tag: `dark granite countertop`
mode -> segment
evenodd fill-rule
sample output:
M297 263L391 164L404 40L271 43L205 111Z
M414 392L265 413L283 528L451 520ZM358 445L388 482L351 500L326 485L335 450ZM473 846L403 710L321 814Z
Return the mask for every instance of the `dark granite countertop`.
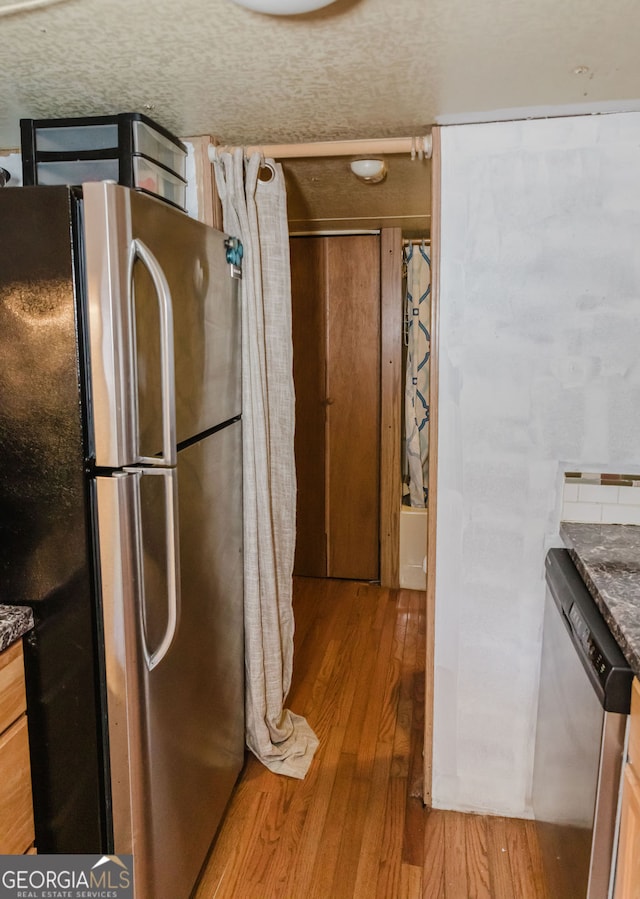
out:
M589 524L561 522L560 534L591 594L636 676L640 677L640 526L611 524Z
M0 651L4 650L21 637L33 627L34 623L32 610L29 607L4 605L0 604Z

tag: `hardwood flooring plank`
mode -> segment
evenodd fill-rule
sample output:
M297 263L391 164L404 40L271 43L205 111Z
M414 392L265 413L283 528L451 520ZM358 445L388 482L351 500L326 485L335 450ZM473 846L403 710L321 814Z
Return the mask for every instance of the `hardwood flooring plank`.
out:
M445 818L443 813L435 810L425 810L424 843L424 855L422 880L423 886L423 899L443 899L445 892Z
M389 592L388 588L378 587L374 588L369 586L369 590L377 590L380 602L377 607L375 618L372 622L372 629L376 631L381 631L384 624L386 612L386 605L389 600Z
M526 833L531 863L531 867L534 883L536 897L540 896L540 899L555 899L550 896L544 872L544 869L540 847L536 830L536 826L534 821L529 820L524 822L524 828Z
M298 700L292 700L314 730L319 740L324 740L334 722L334 711L330 702L325 702L328 693L330 701L332 696L329 688L333 673L338 663L341 647L341 640L336 639L330 641L315 677L313 687L303 704Z
M401 886L402 850L404 836L407 793L407 781L400 778L392 777L388 781L387 795L384 816L384 824L379 852L376 895L380 899L388 899L399 894Z
M492 899L514 899L510 859L510 848L507 837L506 818L489 816L487 820L487 848Z
M351 899L355 895L354 891L360 855L367 818L367 812L371 783L370 777L362 777L357 774L358 763L356 755L347 802L348 814L348 823L342 826L334 874L330 889L324 893L314 892L313 899L325 899L330 896L334 899Z
M392 633L388 633L393 626L394 609L388 599L388 590L381 590L377 610L382 609L385 615L386 630L371 628L365 651L363 655L358 675L358 681L348 722L345 738L344 751L357 754L366 741L372 763L377 738L378 712L372 713L376 721L371 721L370 705L377 700L377 709L382 703L382 688L379 683L380 674L376 682L376 672L382 663L380 659L388 657L388 650L382 642L385 638L390 644ZM373 697L374 689L380 690L379 697Z
M336 725L346 727L358 713L362 696L366 699L366 678L373 667L374 661L372 648L380 633L370 629L370 623L377 610L378 599L369 592L359 591L352 602L354 613L353 626L354 630L349 640L349 655L345 658L343 676L335 700ZM362 705L362 717L366 710Z
M378 730L378 741L393 745L398 725L398 705L400 697L406 634L407 628L407 614L397 614L397 604L392 643L390 650L389 659Z
M401 866L401 875L398 895L398 899L421 899L423 894L422 887L422 867L403 863Z
M323 578L308 578L296 577L293 584L294 640L296 659L293 675L294 680L304 681L305 667L312 655L312 650L318 639L329 632L332 618L340 611L333 599L334 583Z
M466 846L465 817L456 812L444 811L439 813L444 816L444 840L445 844L444 863L444 871L445 893L446 899L468 899L469 894L468 885L468 875L466 853Z
M331 726L340 726L348 721L362 659L368 654L368 648L362 644L363 628L360 612L360 603L344 601L345 618L337 621L339 629L330 643L334 645L334 655L331 666L325 666L326 679L322 677L322 673L317 677L318 684L322 686L321 692L314 687L312 699L304 708L304 713L320 737Z
M405 800L405 812L403 842L401 854L402 862L412 866L422 868L424 860L425 827L428 810L424 807L422 799L412 795L412 782L410 779L407 783L407 794Z
M270 824L270 854L262 889L265 897L276 899L288 895L290 877L295 872L296 890L301 890L304 870L311 872L319 843L318 838L323 828L329 802L333 790L337 766L344 737L344 730L334 728L324 739L304 782L289 778L277 778L281 786L278 797L272 801L272 820Z
M316 611L315 604L319 601L324 590L320 579L293 577L293 601L295 621L295 627L294 640L297 646L301 646L309 629L313 626Z
M391 753L389 745L385 743L379 743L376 750L368 800L365 815L365 823L358 861L354 893L354 897L374 897L376 892L385 824L385 814L387 806L387 791L391 762Z
M302 829L296 853L292 860L282 895L287 896L299 895L305 897L309 894L314 878L314 870L318 856L321 860L321 866L332 871L331 860L337 853L332 848L331 830L338 826L341 830L346 814L346 799L349 789L344 787L344 781L348 783L356 760L344 757L341 752L344 739L344 729L334 727L327 737L325 751L321 759L322 763L315 786L309 793L310 805Z
M411 766L412 730L413 700L410 696L403 695L401 689L396 708L396 726L393 740L392 753L393 761L392 765L391 776L408 780Z
M308 630L301 645L296 647L294 653L294 670L289 698L289 702L295 704L298 709L303 710L311 698L328 649L328 644L333 640L339 639L346 625L350 610L350 605L340 582L332 582L333 590L323 589L324 602L318 606L316 621Z
M302 897L313 899L324 899L332 894L332 882L339 877L340 870L341 846L345 832L345 822L350 820L349 802L356 762L355 755L342 754L339 759L333 790L316 851L313 856L313 865L311 869L311 877L304 878L301 884L297 875L292 880L292 884Z
M390 658L395 636L395 624L396 612L394 602L388 599L385 616L371 679L366 688L368 694L364 718L360 732L357 737L358 772L360 776L370 776L373 768L379 738L389 672ZM347 746L348 733L345 746Z
M251 863L255 838L262 829L270 811L271 795L258 793L241 811L231 818L227 817L217 840L203 876L194 894L194 899L238 899L249 898L251 887L243 882L247 864Z
M468 899L492 899L491 893L487 846L486 816L478 815L467 815L465 821L465 839L468 886Z
M413 740L417 736L412 733L414 710L415 705L413 694L417 648L417 606L420 594L416 591L399 591L406 596L407 608L403 615L405 619L405 633L404 648L401 663L395 731L393 739L393 757L392 776L408 778L410 773Z
M537 899L535 877L533 872L526 831L524 826L525 822L515 819L505 819L507 842L513 885L516 894L524 899Z

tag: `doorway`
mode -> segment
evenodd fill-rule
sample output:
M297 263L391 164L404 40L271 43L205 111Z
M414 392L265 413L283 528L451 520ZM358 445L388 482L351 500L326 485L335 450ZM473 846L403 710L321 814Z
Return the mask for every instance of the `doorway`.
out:
M386 182L372 186L357 184L349 170L349 160L344 158L301 158L281 160L286 175L289 228L293 241L303 237L345 236L345 232L375 230L380 236L380 271L381 289L379 346L380 351L379 470L379 578L385 587L399 587L400 512L402 503L402 464L401 460L402 396L405 373L402 364L403 324L402 239L432 238L432 257L437 265L438 251L436 228L431 227L432 183L437 227L439 174L439 136L434 128L434 163L402 157L388 157L389 170ZM426 670L424 722L424 802L431 804L431 779L433 703L433 638L435 586L436 454L432 451L428 475L429 485L427 568L427 594L422 594L421 606L426 620ZM431 358L432 366L430 439L434 451L437 440L437 269L433 270L431 320ZM321 347L307 345L309 358L317 363L308 365L309 378L316 378L316 391L325 399L331 399L317 372L322 371ZM303 326L303 335L308 340L313 330L324 335L326 323L321 316ZM316 428L323 430L325 410L315 404ZM316 498L316 520L324 515L324 498ZM298 542L304 539L305 520L300 516L297 531ZM313 482L298 471L299 490ZM318 466L314 476L325 484L325 469ZM316 534L315 544L326 548L326 539ZM311 410L298 408L298 423ZM295 324L294 343L298 333Z

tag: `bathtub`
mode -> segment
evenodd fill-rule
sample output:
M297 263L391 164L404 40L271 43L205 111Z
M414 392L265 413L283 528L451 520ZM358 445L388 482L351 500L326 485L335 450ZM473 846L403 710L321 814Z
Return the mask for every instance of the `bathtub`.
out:
M426 590L426 576L423 564L426 568L427 520L427 509L412 508L408 506L402 505L400 515L399 581L401 588Z

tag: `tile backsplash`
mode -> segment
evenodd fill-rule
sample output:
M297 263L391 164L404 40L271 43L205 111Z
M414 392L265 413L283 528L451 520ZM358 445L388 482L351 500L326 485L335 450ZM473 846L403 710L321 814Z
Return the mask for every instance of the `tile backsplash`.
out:
M598 474L590 472L566 472L564 479L562 511L561 519L565 521L589 523L624 524L640 525L640 474Z

